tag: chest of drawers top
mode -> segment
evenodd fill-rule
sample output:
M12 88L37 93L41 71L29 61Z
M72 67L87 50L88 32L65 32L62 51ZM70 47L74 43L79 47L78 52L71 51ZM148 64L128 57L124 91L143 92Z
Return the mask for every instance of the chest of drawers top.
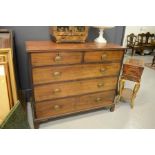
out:
M26 44L26 49L28 53L33 53L37 52L36 53L44 51L54 52L56 51L60 52L66 50L69 52L70 51L79 51L84 50L82 51L97 50L124 50L124 48L123 47L116 44L110 43L105 45L103 44L97 44L92 42L84 43L60 43L62 44L55 43L51 41L27 41Z

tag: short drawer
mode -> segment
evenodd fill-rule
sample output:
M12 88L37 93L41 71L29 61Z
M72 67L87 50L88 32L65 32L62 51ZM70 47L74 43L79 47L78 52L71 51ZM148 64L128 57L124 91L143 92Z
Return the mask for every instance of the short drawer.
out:
M86 52L85 55L84 60L86 63L89 62L107 62L120 61L122 59L123 55L123 51L93 51L91 52Z
M61 99L52 101L40 102L35 104L36 112L36 117L39 118L46 118L54 116L56 116L72 112L75 110L74 107L74 106L76 102L76 98L69 98L67 99Z
M73 80L89 78L99 77L110 76L114 76L119 74L120 66L120 64L118 63L108 63L106 64L90 64L80 65L68 66L44 67L34 68L33 71L33 80L34 84L40 84L52 82L61 81Z
M44 100L55 99L70 96L79 95L88 93L97 92L108 90L111 90L116 89L117 77L112 77L110 78L102 78L90 80L84 80L72 82L68 82L56 84L52 84L35 86L34 89L35 100L38 101L42 101Z
M113 104L113 100L115 95L115 91L108 91L106 92L98 93L86 95L83 95L79 97L73 97L65 99L61 99L50 101L40 102L35 104L36 110L36 117L39 119L44 118L48 118L53 117L60 116L65 114L66 115L70 113L82 111L92 109L106 106L111 105Z
M70 64L73 64L80 63L82 59L82 53L80 52L52 52L47 53L43 52L44 53L32 53L31 56L31 62L33 67L37 66L52 65Z
M81 96L79 99L79 102L76 104L75 109L78 110L86 110L91 108L100 107L111 105L113 104L113 102L115 95L115 91L105 91L107 92L96 93L94 94Z

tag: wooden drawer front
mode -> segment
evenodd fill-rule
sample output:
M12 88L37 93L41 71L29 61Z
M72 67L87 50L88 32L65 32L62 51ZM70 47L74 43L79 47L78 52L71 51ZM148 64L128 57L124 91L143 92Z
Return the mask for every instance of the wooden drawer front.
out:
M143 67L133 66L126 64L125 65L124 63L123 68L122 78L133 81L138 82L140 81L143 71L144 68Z
M36 110L36 114L37 118L46 118L61 115L70 113L75 112L92 109L92 108L96 108L105 106L112 105L113 104L113 100L115 95L115 91L107 91L109 92L95 93L96 94L83 95L79 97L73 97L65 99L61 99L50 101L40 102L35 104Z
M37 66L52 65L68 64L73 64L80 63L82 59L82 53L80 52L55 52L53 53L33 53L31 54L31 58L32 66Z
M36 86L34 89L35 100L37 101L41 101L45 100L54 99L62 97L72 96L75 95L79 95L87 93L102 91L107 90L111 90L116 89L117 77L113 77L111 78L102 78L98 79L88 80L79 81L62 83L56 84L52 84Z
M52 101L40 102L35 104L36 110L36 114L37 118L44 118L58 115L66 113L69 113L73 111L74 109L74 105L76 102L76 98L70 98L68 99L61 99Z
M97 52L86 52L85 54L84 61L87 62L106 62L119 61L121 60L123 55L123 51L101 51Z
M76 104L75 109L78 111L84 110L92 108L105 106L112 105L113 103L114 98L115 94L115 91L107 91L105 92L97 93L89 95L82 96L79 98L79 102Z
M99 77L115 75L118 75L120 68L120 64L118 63L113 63L109 64L93 64L81 65L69 66L65 66L61 67L61 66L54 67L50 67L34 68L33 71L33 78L34 84L39 84L51 82L60 81L74 80L88 78Z

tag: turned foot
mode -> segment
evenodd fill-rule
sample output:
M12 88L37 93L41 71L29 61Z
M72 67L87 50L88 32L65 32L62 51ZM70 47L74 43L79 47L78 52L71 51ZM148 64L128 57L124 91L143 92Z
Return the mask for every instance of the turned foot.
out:
M114 112L115 108L115 106L114 104L111 108L110 106L110 112Z
M38 129L39 127L39 123L38 122L34 122L34 129Z

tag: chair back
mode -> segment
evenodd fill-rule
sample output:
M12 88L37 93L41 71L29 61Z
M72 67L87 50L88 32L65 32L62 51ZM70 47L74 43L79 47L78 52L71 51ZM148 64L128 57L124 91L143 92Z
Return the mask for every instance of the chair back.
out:
M133 34L135 33L133 33L129 34L131 35L127 35L127 47L133 47L134 46L136 41L137 41L137 36Z
M155 35L150 33L151 32L146 32L148 33L144 33L138 34L138 44L141 45L146 44L150 44L152 39L154 39Z

